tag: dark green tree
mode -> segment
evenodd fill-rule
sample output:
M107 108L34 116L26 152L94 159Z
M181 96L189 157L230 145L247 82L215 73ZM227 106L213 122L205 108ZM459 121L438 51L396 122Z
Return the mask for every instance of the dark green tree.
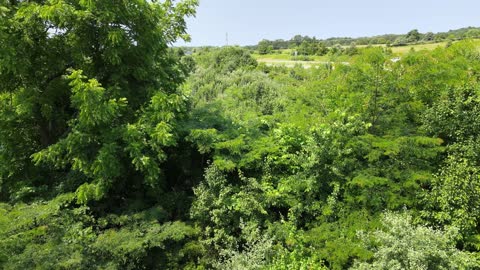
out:
M134 269L183 268L187 261L180 250L196 233L195 229L178 220L182 218L182 205L187 199L176 186L183 186L178 177L172 177L179 165L172 161L172 148L178 142L178 124L186 107L186 99L177 87L183 82L188 68L169 47L177 39L186 37L184 17L194 15L197 0L167 1L128 0L120 1L49 0L45 1L0 1L0 202L0 268L11 269ZM2 202L17 203L11 206Z
M416 42L420 40L421 39L421 35L417 29L412 29L414 30L409 31L406 36L407 41L410 43Z
M2 135L0 142L0 158L3 162L0 171L3 200L11 198L21 187L34 189L54 184L71 170L79 173L75 184L65 187L71 190L78 189L78 200L83 202L104 197L113 186L118 187L135 183L156 188L162 187L162 171L159 165L167 157L163 149L175 144L175 123L182 111L183 99L176 89L184 76L168 46L172 42L185 35L184 17L193 14L196 1L154 3L146 1L72 1L52 0L39 3L35 2L6 1L1 5L4 12L0 22L2 29L0 68L1 99L0 120Z
M258 53L263 55L264 54L272 53L270 52L273 50L273 46L270 41L264 40L263 40L258 43L257 48Z

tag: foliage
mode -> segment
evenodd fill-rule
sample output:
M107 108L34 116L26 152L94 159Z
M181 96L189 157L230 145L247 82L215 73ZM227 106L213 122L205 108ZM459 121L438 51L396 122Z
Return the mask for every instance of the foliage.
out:
M445 139L448 143L448 154L440 171L432 183L432 191L426 195L427 209L423 213L426 219L439 226L456 226L467 240L463 243L471 250L479 250L478 226L479 218L476 208L479 196L478 147L478 128L475 120L478 115L478 86L467 85L447 92L432 107L425 115L425 125L426 130Z
M187 259L180 254L198 254L193 238L198 232L179 219L189 210L181 210L183 201L188 201L182 190L173 191L175 183L166 169L173 158L169 150L178 143L178 122L184 115L187 101L178 88L186 76L189 68L179 53L167 47L178 38L188 39L184 17L193 15L197 1L82 1L49 0L45 1L1 1L0 68L0 200L8 204L2 204L0 265L2 269L90 269L94 268L127 269L168 267L180 268L192 262L192 257Z
M346 53L350 63L329 63L312 68L259 65L246 48L234 47L189 49L193 54L169 46L179 38L189 39L185 32L185 17L193 15L197 1L76 1L50 0L46 1L0 1L0 268L11 269L345 269L458 269L479 268L474 258L480 250L479 179L479 99L480 59L476 43L468 40L430 51L411 51L396 59L389 48L357 46L369 43L421 42L475 34L475 29L462 29L444 35L412 31L406 35L388 35L371 38L319 40L297 35L289 41L261 41L260 54L284 47L306 59L318 54L334 60Z
M240 228L243 234L248 234L249 237L243 246L236 246L235 249L223 249L220 253L220 261L214 262L213 265L216 269L251 269L264 269L268 264L268 263L274 255L274 250L273 241L266 235L261 235L258 229L252 231L248 233L243 231L250 229L245 227L246 224L240 223Z
M394 214L388 212L384 214L383 221L384 230L380 230L362 236L364 243L375 251L372 263L361 262L357 261L351 269L475 269L479 267L478 263L471 254L457 250L455 244L457 233L454 229L447 231L437 231L421 225L414 225L412 221L412 217L407 214Z
M321 40L314 37L296 35L288 40L279 39L275 40L263 40L254 46L249 46L250 49L256 50L261 54L269 53L273 50L288 49L298 49L298 51L310 55L325 55L328 51L332 52L337 45L344 46L367 45L374 45L381 44L397 46L401 46L418 43L426 43L434 41L437 42L445 41L449 39L460 40L467 38L479 38L480 30L478 27L466 27L445 32L431 33L433 32L421 33L416 29L414 29L405 34L389 34L367 37L359 37L355 38L347 37L334 37ZM319 48L311 50L305 50L305 48Z
M322 263L333 269L343 269L352 266L355 259L368 260L373 254L360 245L355 231L364 229L373 230L379 227L378 214L387 209L392 210L411 209L413 213L426 208L431 215L437 215L438 208L428 208L430 204L440 206L432 197L419 202L438 183L435 175L449 151L449 139L433 131L440 126L432 117L439 111L452 105L441 105L443 95L460 97L443 86L438 95L433 95L433 89L442 83L458 90L463 80L473 81L472 73L463 69L464 64L477 71L475 50L466 42L448 48L431 52L412 52L399 62L392 62L388 51L376 48L365 49L348 65L337 66L335 70L294 68L290 69L258 67L266 76L241 64L232 74L226 75L221 68L199 65L186 84L185 91L190 94L193 102L191 118L198 120L188 124L194 127L188 136L206 160L212 160L212 167L206 170L205 181L196 190L192 217L205 233L202 241L212 252L208 257L217 257L225 250L232 250L239 243L246 243L249 234L239 231L240 220L264 232L273 231L277 242L287 244L289 239L277 230L282 220L287 219L298 232L305 230L307 239L282 258L296 257L300 261L313 254L317 260L312 265L321 267ZM238 207L237 197L256 206L247 208ZM200 63L209 63L207 51L199 53ZM466 114L463 106L449 116ZM249 253L236 252L234 258L245 258ZM439 70L421 71L420 68L433 68L434 60ZM470 240L457 238L459 244L474 243ZM447 77L441 75L446 67L452 69ZM453 129L467 126L460 122ZM212 52L210 58L222 54ZM427 223L432 219L423 214ZM263 100L268 100L269 110ZM465 198L473 198L466 193Z
M198 233L193 228L181 222L165 222L166 211L158 206L144 211L122 215L113 214L96 219L91 208L86 206L76 207L74 198L74 194L64 194L48 202L29 205L21 204L13 206L2 205L0 209L2 216L0 220L0 262L4 269L34 268L43 269L88 269L94 268L134 269L141 265L148 267L168 266L177 269L186 255L196 256L195 243L187 244ZM153 253L158 255L153 258Z

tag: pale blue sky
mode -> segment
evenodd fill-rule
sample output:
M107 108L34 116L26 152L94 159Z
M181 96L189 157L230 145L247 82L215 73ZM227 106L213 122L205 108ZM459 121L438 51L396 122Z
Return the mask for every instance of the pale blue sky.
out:
M480 0L362 0L292 0L200 0L196 18L188 18L188 31L192 38L192 42L186 45L196 46L207 45L225 45L227 31L230 45L252 45L263 39L289 39L297 34L307 35L322 38L345 36L354 37L378 35L388 33L402 34L412 29L417 29L421 32L441 32L468 26L480 26Z

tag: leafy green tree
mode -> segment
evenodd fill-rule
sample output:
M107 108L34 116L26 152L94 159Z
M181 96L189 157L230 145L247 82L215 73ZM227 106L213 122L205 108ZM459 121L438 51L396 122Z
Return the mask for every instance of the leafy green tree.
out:
M480 29L470 29L466 34L467 37L470 38L476 38L480 37Z
M196 198L192 206L191 213L192 217L202 226L209 246L217 251L227 248L233 248L244 241L240 235L242 220L249 223L245 224L252 227L251 221L256 226L267 214L261 203L263 197L260 184L254 178L247 178L240 174L238 184L231 183L221 171L216 166L211 166L206 170L204 181L194 190Z
M262 55L271 53L273 49L273 47L270 42L266 40L263 40L259 42L257 46L257 50L259 54L263 54Z
M104 2L51 0L39 3L11 1L3 2L2 33L0 71L2 109L0 122L3 127L8 127L0 140L0 159L16 161L2 163L0 174L4 201L22 186L33 189L53 184L71 169L82 174L76 185L69 186L70 191L77 189L78 201L84 203L90 200L103 198L113 186L120 187L140 181L141 185L160 188L166 183L162 181L162 171L159 165L167 157L163 149L175 144L175 123L183 109L183 98L176 89L184 76L179 70L177 62L166 46L185 34L184 16L193 15L196 1L185 1L175 4L170 1L155 3L144 1Z
M478 204L480 187L478 166L480 166L478 153L479 129L477 121L479 106L479 98L478 85L469 85L452 89L443 95L425 114L425 129L429 132L443 138L446 142L448 155L432 184L430 193L426 193L426 208L423 212L424 218L433 224L446 227L453 226L458 228L464 237L462 242L464 246L472 250L478 250L480 246L478 239L479 232L478 227L480 220L476 206Z
M372 217L367 210L353 211L349 211L344 206L340 199L341 194L338 192L337 194L333 193L328 202L330 206L323 211L323 222L318 222L309 230L305 234L306 243L310 245L317 256L323 259L328 268L338 270L343 269L347 269L353 265L355 260L367 260L371 258L373 253L366 248L358 237L357 232L361 230L368 231L372 231L379 227L378 217Z
M434 224L448 226L452 225L460 229L460 232L467 237L467 242L473 241L471 244L475 245L477 250L479 246L478 240L468 238L479 233L477 228L480 221L480 217L477 210L477 206L480 200L480 174L476 160L478 159L477 148L475 140L469 142L452 146L451 153L447 159L445 164L442 168L440 173L435 179L432 184L432 190L428 195L430 210L425 212L427 217L431 217Z
M180 155L171 149L179 143L179 123L188 105L178 86L184 81L189 67L169 45L179 38L187 38L185 18L194 14L197 1L77 1L49 0L45 1L0 1L0 36L0 201L17 204L1 204L0 233L0 268L13 269L101 269L181 268L193 263L202 251L195 246L196 229L180 221L188 211L184 189L191 190L175 174L183 169L173 160Z
M406 38L409 43L413 43L419 41L421 39L421 35L417 29L413 29L407 33Z
M392 45L395 46L403 46L408 44L409 42L409 40L404 36L398 36L400 37L396 38Z
M347 48L345 49L345 53L350 56L352 56L356 54L358 54L358 50L356 46L354 45L356 44L353 44L351 45Z
M322 56L327 54L328 53L328 49L325 44L326 43L320 42L319 41L316 45L315 51L315 55L319 55Z
M424 128L431 134L439 137L449 143L461 142L478 137L480 130L479 120L480 110L480 88L476 85L467 85L460 87L451 89L438 98L438 101L429 108L424 115Z
M429 32L425 33L425 34L423 38L423 40L428 41L433 41L435 36L434 33L430 32Z

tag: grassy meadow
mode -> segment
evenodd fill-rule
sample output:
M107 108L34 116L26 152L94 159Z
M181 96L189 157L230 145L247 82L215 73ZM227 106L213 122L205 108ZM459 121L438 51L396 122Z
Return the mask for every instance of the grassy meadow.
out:
M349 62L352 56L344 55L326 55L320 56L316 55L302 56L293 56L293 49L284 49L282 50L275 50L271 53L267 54L259 54L253 51L252 56L260 63L264 63L267 65L284 65L288 67L292 67L299 64L307 68L317 65L324 64L328 62ZM411 51L433 50L437 48L445 48L449 42L437 42L435 43L429 43L390 47L393 55L397 57L400 57ZM480 51L480 39L476 39L475 42ZM370 47L366 45L360 45L356 47L359 49ZM372 47L386 47L386 45L375 45Z

